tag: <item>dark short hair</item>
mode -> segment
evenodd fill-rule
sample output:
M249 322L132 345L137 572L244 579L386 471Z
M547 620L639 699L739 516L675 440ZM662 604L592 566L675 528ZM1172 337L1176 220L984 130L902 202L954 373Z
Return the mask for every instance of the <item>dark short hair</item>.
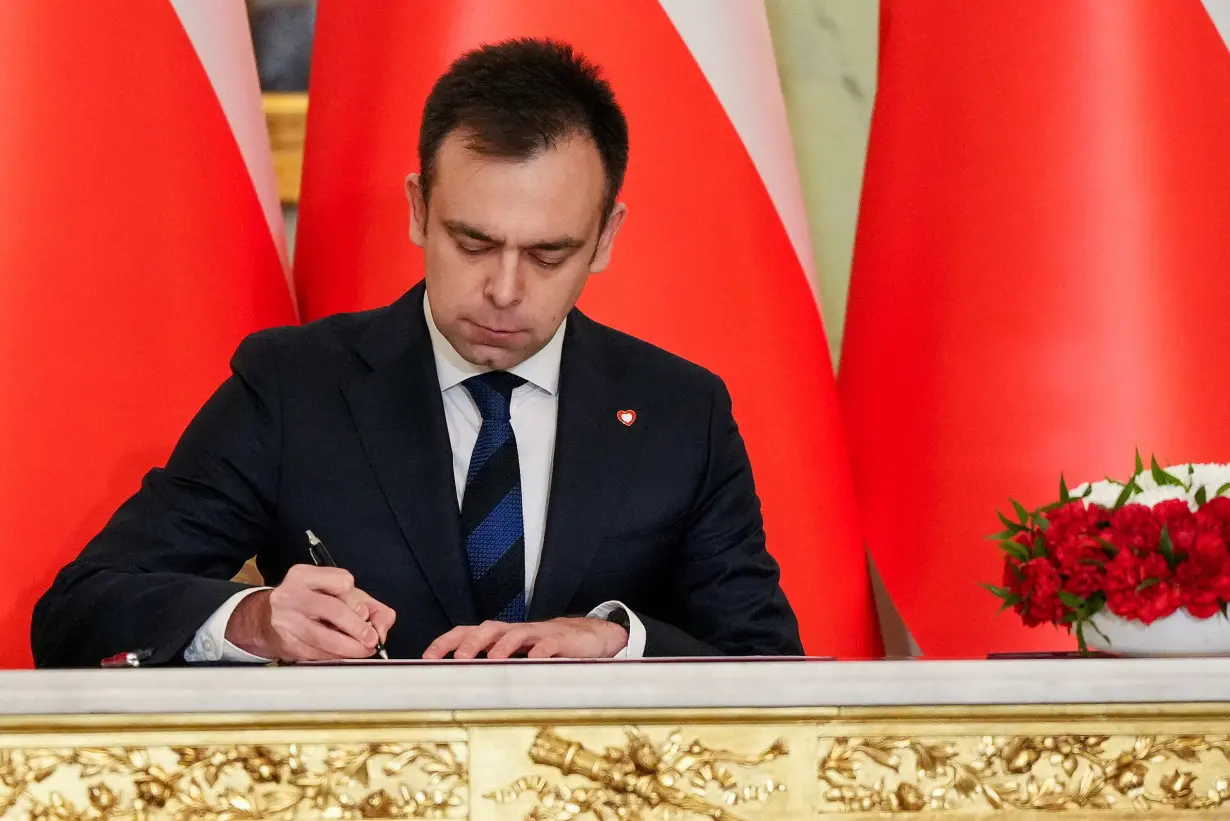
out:
M487 45L463 54L436 82L426 102L418 142L422 191L427 198L433 179L437 154L444 139L457 129L465 130L467 148L484 154L511 159L526 159L579 133L593 140L603 163L606 181L602 220L611 212L622 185L628 159L629 146L627 121L600 69L564 42L548 39L520 38Z

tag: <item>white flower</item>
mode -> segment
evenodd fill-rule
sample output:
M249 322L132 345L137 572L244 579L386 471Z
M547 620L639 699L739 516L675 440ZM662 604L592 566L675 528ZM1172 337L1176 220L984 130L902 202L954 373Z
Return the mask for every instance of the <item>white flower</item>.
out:
M1164 501L1175 500L1184 500L1194 512L1197 507L1193 500L1189 499L1188 495L1184 488L1175 486L1164 486L1151 489L1139 494L1135 494L1129 499L1129 503L1141 504L1151 508Z
M1122 491L1123 486L1111 481L1105 480L1092 484L1092 489L1087 497L1083 500L1086 506L1097 505L1107 508L1113 508ZM1070 492L1073 497L1080 497L1091 486L1087 483L1074 489Z
M1207 463L1193 465L1192 482L1192 494L1202 487L1206 489L1206 498L1213 498L1217 493L1218 489L1230 482L1230 466L1222 464Z

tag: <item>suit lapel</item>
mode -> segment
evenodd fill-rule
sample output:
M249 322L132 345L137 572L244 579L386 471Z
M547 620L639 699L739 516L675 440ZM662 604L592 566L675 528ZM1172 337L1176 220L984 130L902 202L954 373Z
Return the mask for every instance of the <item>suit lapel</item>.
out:
M536 621L566 615L564 611L594 558L607 531L607 517L617 509L638 456L644 432L652 420L624 380L621 368L604 353L594 324L576 310L569 317L561 363L558 418L549 504L541 559L527 618ZM637 422L624 426L616 415L622 410L637 410Z
M368 460L405 538L439 602L454 625L476 623L470 575L462 547L449 440L437 374L422 309L422 283L397 302L364 339L358 351L374 370L342 386Z

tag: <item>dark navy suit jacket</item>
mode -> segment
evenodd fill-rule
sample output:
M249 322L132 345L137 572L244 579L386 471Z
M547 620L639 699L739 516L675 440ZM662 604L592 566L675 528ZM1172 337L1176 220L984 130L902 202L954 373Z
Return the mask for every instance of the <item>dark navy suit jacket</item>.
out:
M253 555L266 582L277 585L291 566L308 561L304 531L311 528L325 540L337 564L353 572L357 585L399 613L386 645L394 657L418 657L439 634L477 620L459 520L443 404L422 306L422 283L389 307L254 334L242 343L232 361L232 374L194 418L164 468L153 470L97 537L60 574L36 607L32 627L34 659L39 666L93 666L118 651L150 650L150 663L176 663L204 621L243 585L230 580ZM543 551L528 615L530 621L585 613L603 601L620 600L647 626L646 656L801 654L797 622L780 588L778 566L768 553L750 464L722 380L694 364L592 321L575 309L569 316L562 353L557 436ZM635 409L635 424L623 425L616 415Z

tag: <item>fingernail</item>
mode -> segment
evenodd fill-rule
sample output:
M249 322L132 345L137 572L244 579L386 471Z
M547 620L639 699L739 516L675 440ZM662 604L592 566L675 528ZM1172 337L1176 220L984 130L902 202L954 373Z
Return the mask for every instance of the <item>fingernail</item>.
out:
M369 646L373 646L377 643L378 636L374 628L369 627L362 633L362 639L365 644Z

